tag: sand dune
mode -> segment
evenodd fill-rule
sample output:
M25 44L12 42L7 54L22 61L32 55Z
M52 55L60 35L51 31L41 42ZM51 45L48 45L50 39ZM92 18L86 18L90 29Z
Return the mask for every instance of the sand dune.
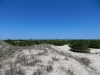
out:
M32 47L24 48L17 48L20 50L16 50L12 55L13 56L8 57L5 59L1 61L0 62L0 75L100 75L100 53L99 55L100 49L91 49L91 52L87 54L88 53L79 53L71 52L69 46L67 45L62 46L58 46L43 44L41 45L36 45Z

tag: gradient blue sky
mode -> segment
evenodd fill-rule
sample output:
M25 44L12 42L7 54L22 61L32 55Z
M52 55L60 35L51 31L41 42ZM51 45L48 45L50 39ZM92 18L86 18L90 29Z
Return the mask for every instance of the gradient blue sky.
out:
M100 0L0 0L0 39L27 39L31 38L36 39L100 39Z

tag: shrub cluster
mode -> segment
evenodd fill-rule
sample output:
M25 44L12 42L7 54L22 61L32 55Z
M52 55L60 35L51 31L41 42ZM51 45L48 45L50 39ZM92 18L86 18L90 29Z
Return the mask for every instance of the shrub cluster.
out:
M100 40L91 40L89 44L89 47L92 48L100 48Z
M100 48L100 40L69 40L69 44L74 44L76 42L81 41L88 45L88 48Z
M77 52L86 53L90 51L88 48L88 43L85 42L87 41L83 41L80 40L76 41L73 43L69 45L71 49L71 51Z

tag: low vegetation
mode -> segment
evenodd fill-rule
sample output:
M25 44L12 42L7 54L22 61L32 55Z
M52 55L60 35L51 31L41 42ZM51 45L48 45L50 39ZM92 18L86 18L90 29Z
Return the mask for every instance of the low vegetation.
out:
M55 61L59 61L59 58L55 57L52 57L52 60Z
M53 70L53 66L52 65L48 65L46 68L47 73L48 72L51 72Z
M49 44L61 46L62 45L68 44L68 41L62 40L31 40L33 39L25 40L15 40L7 39L9 40L4 40L5 42L15 46L29 46L41 44Z
M32 74L34 75L42 75L43 72L39 69L37 69L37 71Z
M89 47L92 48L100 48L100 40L91 40L89 44Z
M74 75L75 72L77 72L74 66L77 67L78 65L87 66L91 68L90 66L91 60L86 57L80 57L76 56L80 54L81 53L75 53L75 57L73 52L71 53L73 54L65 52L63 50L68 47L64 44L68 44L70 47L72 51L78 52L82 52L83 54L90 51L89 50L90 47L95 48L99 48L99 40L67 40L63 41L65 40L4 40L5 42L2 41L5 45L0 44L0 74L9 75L28 75L30 72L30 75L45 75L49 74L51 75L55 73L57 75L58 73L62 73L62 72L69 75ZM64 69L60 70L60 67L65 67ZM58 45L56 46L50 46L52 45ZM88 55L92 55L93 54L86 54ZM33 41L37 41L36 43ZM24 44L25 42L27 45ZM22 43L23 41L23 44L20 44ZM11 44L13 43L15 43L15 44ZM61 46L63 45L65 45L65 46ZM56 56L54 55L57 54ZM8 42L9 44L7 44ZM10 43L11 45L9 45ZM60 49L61 47L61 51ZM74 61L74 65L73 63ZM95 73L94 75L96 75ZM33 45L35 46L32 46ZM70 67L71 66L73 67Z
M10 69L6 71L5 75L25 75L25 73L19 68L20 69L14 68L11 67Z
M15 40L7 39L9 40L4 40L5 42L15 46L22 46L20 47L25 46L29 46L43 44L49 44L53 45L60 46L67 44L69 44L69 46L70 46L72 51L79 52L83 52L81 53L85 52L89 52L90 51L89 48L100 48L100 40L56 40L58 39L54 40L35 40L31 39L27 40L23 40L19 39L20 40Z
M74 43L69 45L71 49L71 51L78 52L86 53L90 51L90 49L88 49L88 45L89 44L85 43L85 41L78 41L74 42Z

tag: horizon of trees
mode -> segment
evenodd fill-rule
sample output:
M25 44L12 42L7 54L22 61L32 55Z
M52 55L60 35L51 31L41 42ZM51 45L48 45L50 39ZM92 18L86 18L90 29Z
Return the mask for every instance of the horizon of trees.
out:
M35 40L31 39L27 40L18 39L20 40L15 40L7 39L9 40L4 40L5 42L10 44L10 45L24 47L25 46L29 46L43 44L49 44L58 46L67 45L69 44L69 46L71 49L71 51L79 52L83 53L84 52L89 52L90 51L89 48L100 48L100 40L57 40L59 39L54 40L50 39L52 40Z
M31 46L37 44L35 45L42 44L49 44L61 46L67 44L72 44L78 41L83 41L87 44L89 48L100 48L100 40L57 40L59 39L54 40L50 39L51 40L32 40L34 39L24 40L20 39L16 40L6 39L8 40L4 40L5 42L15 46Z

